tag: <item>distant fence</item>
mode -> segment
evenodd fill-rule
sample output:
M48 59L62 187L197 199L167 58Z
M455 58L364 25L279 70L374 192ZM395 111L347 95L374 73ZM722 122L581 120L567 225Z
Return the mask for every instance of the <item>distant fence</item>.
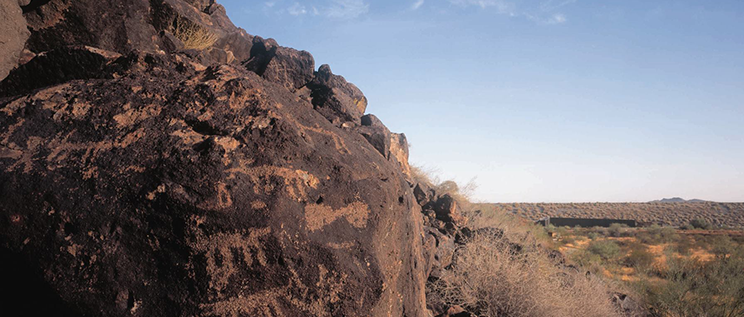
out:
M551 225L558 227L564 226L575 227L608 227L614 223L624 224L630 227L637 227L638 225L636 220L608 219L575 218L546 217L537 221L536 223L546 226Z

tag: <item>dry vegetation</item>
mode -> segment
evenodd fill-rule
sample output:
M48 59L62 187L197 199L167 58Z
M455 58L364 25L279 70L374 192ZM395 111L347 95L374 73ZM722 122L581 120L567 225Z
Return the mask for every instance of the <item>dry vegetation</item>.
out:
M653 316L744 316L744 235L735 231L684 231L669 227L629 228L614 224L611 228L547 228L554 235L558 247L569 259L596 274L621 281L641 295L644 300L645 309Z
M481 316L593 316L602 317L619 315L611 301L606 285L599 277L586 275L577 271L560 269L559 265L551 260L543 250L534 249L515 252L509 242L501 237L487 234L474 236L460 251L454 268L445 272L433 286L450 302L465 307Z
M612 295L616 289L611 287L603 276L595 275L586 275L583 270L572 269L563 264L561 256L550 256L552 243L545 229L521 218L510 214L478 209L476 204L468 203L468 194L474 185L458 186L455 182L434 180L419 169L414 168L415 181L429 183L440 193L448 193L458 200L469 220L468 226L476 232L466 243L458 248L453 265L442 273L438 280L430 281L427 286L429 290L438 294L448 303L460 306L480 316L545 316L562 317L585 316L623 316L612 301ZM477 230L485 228L497 228L498 230Z
M666 317L711 316L744 317L744 231L732 230L726 226L741 228L744 204L703 203L554 204L465 204L470 228L497 228L504 234L484 230L458 249L456 263L436 281L428 284L447 300L481 316L611 316L616 315ZM677 227L653 224L640 228L630 228L617 224L607 228L541 227L533 222L545 216L635 219L642 222L673 225ZM610 299L610 294L630 294L632 310L620 310ZM437 182L439 189L449 190L462 200L468 200L454 182ZM567 263L550 256L551 250L559 251ZM426 177L422 172L417 178Z
M670 226L683 226L696 219L701 219L716 227L740 228L744 226L744 203L689 202L684 203L524 203L490 204L494 210L504 213L513 213L534 221L547 216L556 217L629 219L636 220L642 223L655 224Z
M177 17L174 21L171 31L176 38L183 42L185 49L193 49L202 50L210 47L217 41L218 36L204 27L181 17Z

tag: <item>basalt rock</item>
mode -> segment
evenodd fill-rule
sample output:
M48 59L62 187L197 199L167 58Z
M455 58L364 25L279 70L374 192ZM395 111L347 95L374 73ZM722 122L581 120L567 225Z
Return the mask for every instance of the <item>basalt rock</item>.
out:
M158 0L135 0L123 2L116 0L46 0L44 1L32 1L24 10L28 27L31 31L26 47L34 53L40 53L71 45L84 45L124 54L134 50L152 52L161 51L172 52L172 41L162 32L173 31L177 18L188 23L215 36L215 42L205 49L205 56L219 55L223 52L210 53L213 49L234 55L233 61L240 61L249 58L253 37L230 22L223 8L212 1Z
M0 96L12 96L17 94L29 92L35 89L62 83L72 80L81 79L90 79L102 77L104 68L110 63L121 56L117 53L84 46L71 46L60 48L47 52L38 55L12 72L4 81L0 82Z
M464 218L461 214L459 207L456 200L449 194L445 194L438 198L437 201L433 204L433 208L436 213L437 219L448 222L464 223Z
M428 204L435 195L435 191L428 184L422 183L417 183L414 188L414 195L417 201L422 207Z
M348 121L359 123L367 107L367 99L359 89L353 84L346 81L344 77L333 74L329 66L325 64L320 66L313 79L307 86L312 91L311 95L313 107L330 121L336 124Z
M33 280L45 286L40 295L0 300L4 310L29 309L28 301L58 305L74 316L425 316L421 217L414 196L399 167L380 155L361 134L336 127L285 87L266 80L240 66L223 65L204 67L185 56L135 52L111 60L91 55L92 65L100 68L96 78L65 78L25 94L0 99L0 248L3 254L30 270L0 272L5 287L16 287ZM45 62L37 57L49 73L70 67L60 58ZM42 304L25 315L44 314Z
M390 133L378 119L373 132L360 125L368 101L358 88L323 65L316 73L312 56L248 34L230 23L223 7L211 0L137 0L124 2L109 0L24 0L12 4L23 10L30 37L17 36L23 56L12 56L15 69L0 84L0 256L0 305L3 315L130 316L426 316L424 239L442 246L435 236L423 234L421 213L409 184L407 141L403 135ZM203 49L190 48L171 29L178 18L215 35L214 43Z
M9 72L18 65L26 41L30 34L26 27L25 19L23 18L21 6L25 4L10 0L4 0L0 2L0 28L0 55L0 80L6 77Z
M250 59L244 62L247 69L256 73L266 79L284 86L291 90L300 89L311 81L314 76L314 60L310 53L279 46L274 39L265 39L258 37L254 37L253 44L250 55Z
M413 178L410 165L408 164L409 154L408 142L405 134L401 133L391 133L390 138L390 156L396 160L403 174L406 176L410 184Z
M390 157L391 139L391 132L382 123L377 117L371 114L361 117L361 125L359 128L359 133L367 139L380 153L383 157L388 158Z

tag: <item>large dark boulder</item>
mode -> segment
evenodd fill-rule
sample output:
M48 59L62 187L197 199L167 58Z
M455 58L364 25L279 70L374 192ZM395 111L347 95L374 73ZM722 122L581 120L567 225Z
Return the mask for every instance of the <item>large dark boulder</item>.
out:
M249 57L253 37L241 29L232 24L221 6L210 0L133 0L129 1L109 0L50 0L48 1L33 1L25 9L25 16L31 33L26 46L32 52L39 53L70 45L84 45L125 54L133 50L153 52L158 51L168 51L170 41L164 33L172 31L177 19L214 35L214 42L203 49L205 56L220 55L229 53L233 56L232 61L239 62ZM203 61L213 61L208 58Z
M30 34L26 27L26 22L22 14L22 10L19 2L14 0L4 0L0 2L0 30L3 30L0 33L0 80L6 77L9 72L18 65L26 41Z
M432 200L435 195L434 191L429 184L420 182L415 185L413 191L416 199L420 206L424 206L428 204Z
M456 199L448 194L446 194L439 197L433 205L433 209L436 213L436 218L442 221L448 222L463 223L465 219L462 215Z
M322 114L330 121L337 124L347 121L359 123L367 107L367 99L359 89L354 84L347 82L345 78L341 76L333 74L329 65L325 64L320 66L313 80L307 86L312 92L312 103L316 110Z
M400 167L386 159L358 132L337 127L284 86L266 80L240 66L222 65L205 68L184 56L133 52L111 60L104 53L81 50L98 70L95 77L80 76L49 82L33 91L0 98L0 249L6 270L0 272L3 290L30 290L30 296L0 297L3 315L47 315L51 308L66 316L425 316L421 213ZM44 62L43 55L28 64L42 63L49 74L69 67L62 58Z
M295 90L304 86L312 80L314 75L314 60L311 54L305 51L299 51L289 48L279 46L274 39L265 39L258 37L254 37L250 60L243 62L247 69L254 72L268 80L282 85L291 90Z
M29 92L35 89L62 83L72 80L97 78L104 75L103 70L113 61L121 56L117 53L84 46L70 46L57 49L39 54L29 62L22 65L11 73L4 81L0 82L0 96L12 96L17 94Z
M361 117L361 124L358 128L359 133L363 136L377 149L380 154L386 158L390 158L391 140L391 133L388 128L384 126L380 120L375 115L369 114Z

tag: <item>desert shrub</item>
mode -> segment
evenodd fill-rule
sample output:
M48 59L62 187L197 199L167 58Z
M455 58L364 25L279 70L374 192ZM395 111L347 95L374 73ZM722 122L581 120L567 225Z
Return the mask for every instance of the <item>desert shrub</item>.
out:
M668 243L676 241L680 239L680 237L677 233L675 229L671 227L662 227L658 225L654 224L645 230L637 233L637 238L643 243L652 245L657 244Z
M712 225L704 219L700 218L698 218L690 221L690 226L694 227L693 228L709 230L712 228Z
M609 229L604 227L595 227L595 231L600 235L605 237L609 236Z
M560 269L540 249L525 249L521 252L514 252L506 241L496 237L484 235L477 235L458 251L458 257L452 270L447 270L432 286L448 303L464 307L480 316L553 316L557 317L570 316L618 316L608 296L598 296L598 294L608 294L607 286L597 277Z
M608 229L608 234L613 237L620 237L624 235L627 231L628 226L624 224L616 223L612 223Z
M686 237L679 239L676 245L676 251L681 255L687 256L691 254L692 249L694 248L694 244L690 239L689 237Z
M587 250L588 251L599 256L604 260L614 259L620 252L620 246L615 242L611 240L598 240L592 242L588 245Z
M588 233L587 237L592 240L596 240L599 236L600 235L596 232L592 232Z
M567 236L562 237L561 242L565 244L575 244L577 238L571 235L567 235Z
M597 266L601 266L602 262L602 258L598 255L594 253L590 252L586 250L576 250L570 254L570 258L573 262L582 267L589 268Z
M672 257L667 258L667 269L662 273L666 283L649 284L643 283L642 290L646 295L649 310L659 316L724 316L728 317L739 316L744 316L744 250L740 247L734 249L730 255L716 258L712 261L705 263L695 259Z
M655 257L652 253L650 253L645 245L635 243L630 245L630 251L623 261L625 265L635 268L640 271L644 271L648 268L654 263Z
M730 237L726 236L715 236L710 243L709 249L712 253L718 257L724 257L734 252L737 247Z
M174 36L183 42L185 49L195 49L200 50L205 49L213 45L218 39L217 35L213 33L204 27L198 24L181 17L177 17L174 21L171 30Z
M692 230L696 228L691 224L687 223L689 224L686 224L680 227L681 230Z

